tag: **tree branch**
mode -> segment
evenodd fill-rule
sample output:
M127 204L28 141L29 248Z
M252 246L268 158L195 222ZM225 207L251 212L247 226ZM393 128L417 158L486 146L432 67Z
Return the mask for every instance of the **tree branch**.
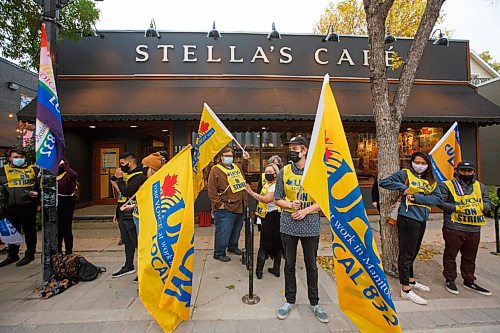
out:
M384 17L384 21L387 16L390 10L394 3L394 0L387 0L382 3L382 10Z
M403 111L407 105L418 67L426 47L429 42L429 36L439 16L440 10L445 0L429 0L428 2L416 34L411 44L406 63L403 67L400 77L398 86L391 105L390 115L399 121L402 121Z

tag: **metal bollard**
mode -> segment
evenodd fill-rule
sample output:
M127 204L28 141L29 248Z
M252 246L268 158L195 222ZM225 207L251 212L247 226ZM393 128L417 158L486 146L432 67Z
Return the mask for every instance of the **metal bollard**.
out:
M246 304L251 305L256 304L260 302L260 297L254 294L253 289L254 257L253 259L254 247L254 227L250 217L249 211L249 207L246 207L245 220L245 235L246 257L246 266L248 271L249 277L249 289L248 293L242 297L242 301Z
M498 255L500 255L500 237L499 218L499 211L500 205L497 205L494 209L495 232L496 246L496 252L491 252L491 254ZM500 194L500 188L498 188L497 191L497 196L499 196Z

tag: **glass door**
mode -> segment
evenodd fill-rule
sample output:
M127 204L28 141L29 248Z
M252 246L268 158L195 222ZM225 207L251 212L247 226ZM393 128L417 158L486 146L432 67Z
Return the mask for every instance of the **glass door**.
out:
M116 199L118 194L116 189L114 189L111 183L111 176L114 175L116 168L119 167L119 157L122 150L123 152L123 144L103 143L96 143L94 146L94 163L93 182L94 186L93 191L93 203L99 205L116 204Z

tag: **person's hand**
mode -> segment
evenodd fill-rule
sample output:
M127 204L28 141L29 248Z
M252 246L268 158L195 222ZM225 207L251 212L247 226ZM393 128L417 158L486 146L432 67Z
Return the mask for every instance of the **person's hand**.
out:
M225 207L224 202L219 208L220 210L225 209Z
M123 171L119 168L118 167L115 171L115 177L120 178L124 177L123 176Z
M125 212L129 212L134 210L135 206L135 204L126 204L128 205L123 205L120 207L120 211Z
M247 184L245 190L246 190L248 194L252 195L253 191L250 186L251 185Z
M118 220L116 215L114 216L113 217L113 222L114 224L118 224Z
M406 191L403 192L403 194L408 195L410 195L410 189L408 188L404 190Z
M38 196L38 192L34 191L29 191L28 194L31 198L36 198Z
M407 197L410 202L415 202L415 198L414 195L408 195Z
M378 203L376 202L372 202L372 206L377 209L378 207Z
M243 152L242 156L244 160L246 160L250 159L250 155L247 151L243 151Z
M307 211L304 209L303 209L292 213L291 216L294 220L300 220L304 219L306 215L308 215Z
M301 201L299 200L293 200L295 201L291 201L292 205L292 209L297 210L299 210L301 207Z

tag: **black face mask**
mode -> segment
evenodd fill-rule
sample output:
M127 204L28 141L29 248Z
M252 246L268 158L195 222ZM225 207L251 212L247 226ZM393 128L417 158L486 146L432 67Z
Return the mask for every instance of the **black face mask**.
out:
M265 179L268 181L273 181L275 178L274 174L265 174Z
M58 168L58 173L59 175L63 173L65 170L64 171L64 166L60 165Z
M458 173L458 179L464 181L462 182L468 183L472 182L472 181L474 177L474 175L465 175Z
M145 176L147 176L149 168L150 167L144 167L143 166L142 171Z
M292 151L288 154L290 155L290 160L294 163L298 163L296 162L300 161L301 157L298 155L301 153L293 151Z
M124 173L128 173L130 171L130 167L127 163L127 165L121 165L120 168Z

